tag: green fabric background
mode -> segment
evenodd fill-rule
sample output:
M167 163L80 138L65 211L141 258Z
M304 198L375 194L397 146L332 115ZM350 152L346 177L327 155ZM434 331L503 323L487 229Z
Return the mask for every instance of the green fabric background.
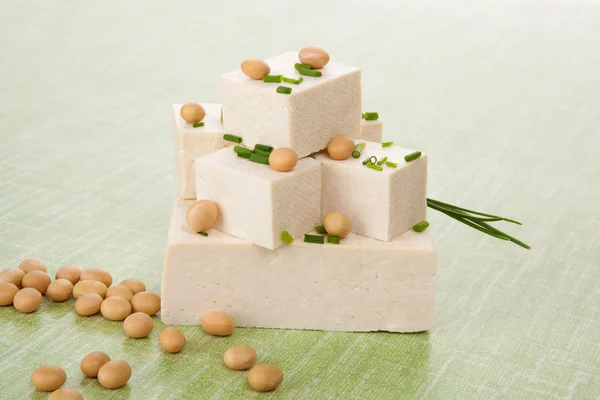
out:
M385 123L385 139L430 152L430 197L516 218L526 225L506 229L533 246L532 252L492 239L432 211L429 216L439 252L435 329L424 334L365 334L239 329L229 338L215 339L192 327L184 329L189 343L181 355L165 355L158 349L159 320L149 339L126 339L119 323L75 316L72 301L60 305L45 301L37 313L22 316L11 307L0 308L0 399L43 399L29 384L29 374L40 364L59 364L68 372L67 386L80 389L88 399L216 399L220 398L327 399L597 399L600 394L600 216L600 156L600 8L595 1L506 0L502 2L452 1L197 1L23 1L5 0L0 5L0 268L15 267L22 258L37 257L47 262L51 273L66 263L109 269L118 280L137 276L158 292L168 223L174 196L170 131L171 103L190 101L219 101L219 74L236 68L245 57L265 57L314 43L330 50L331 57L362 67L365 110L379 111ZM246 343L259 351L259 361L277 364L285 371L284 383L274 394L251 393L244 373L229 371L221 363L222 352L230 345ZM82 376L77 367L84 354L98 349L131 362L134 376L125 388L110 392Z

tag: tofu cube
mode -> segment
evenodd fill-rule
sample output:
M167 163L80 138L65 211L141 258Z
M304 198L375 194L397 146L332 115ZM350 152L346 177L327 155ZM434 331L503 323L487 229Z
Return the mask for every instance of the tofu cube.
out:
M418 233L409 231L389 242L383 242L350 233L339 245L306 243L300 240L271 251L213 229L204 237L189 230L185 223L185 213L191 202L176 201L170 227L162 281L162 321L169 325L200 325L203 314L209 311L223 311L229 313L239 327L249 327L338 331L375 331L416 332L433 328L434 317L435 279L437 263L436 253L429 231Z
M224 127L227 132L242 137L246 145L253 146L258 143L278 147L288 147L294 149L301 158L325 148L332 137L342 133L357 138L361 129L361 73L359 69L336 61L330 61L321 71L322 77L301 76L293 65L299 62L297 52L288 52L276 57L266 60L271 69L270 75L282 75L293 79L303 78L303 82L298 85L287 83L266 83L261 80L253 80L245 75L240 69L222 76L221 81L223 105L225 118ZM292 93L288 95L275 92L279 85L292 88Z
M383 124L381 120L372 120L368 121L363 119L361 122L361 131L358 137L359 138L366 141L377 142L379 143L382 142L383 128Z
M322 180L322 214L339 210L349 218L352 232L383 241L389 241L408 230L417 223L426 218L427 155L423 154L419 159L407 163L403 157L413 151L395 146L383 148L380 143L368 142L359 159L351 158L341 161L332 160L326 153L317 154L316 158L323 163ZM383 171L372 170L361 162L372 155L379 160L386 155L389 161L397 163L399 167L393 168L382 164Z
M312 229L320 221L321 195L321 166L319 162L311 158L300 159L294 170L287 172L279 172L266 165L253 162L237 156L233 149L227 148L195 159L197 198L213 200L219 205L220 213L216 226L218 230L269 249L274 249L284 244L280 237L282 231L287 231L296 239Z
M220 120L221 104L201 103L207 113L203 121L205 125L201 127L195 128L190 124L186 123L180 116L180 111L183 104L173 104L173 138L175 154L174 161L174 168L176 179L178 197L184 199L194 199L196 195L194 173L194 161L196 158L223 148L231 143L223 140L223 125Z

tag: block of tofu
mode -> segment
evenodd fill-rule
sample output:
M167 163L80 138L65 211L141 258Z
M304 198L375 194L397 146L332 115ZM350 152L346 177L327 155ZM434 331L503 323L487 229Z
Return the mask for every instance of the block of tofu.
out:
M326 153L317 154L315 158L323 163L322 178L322 215L334 211L340 211L348 217L351 223L351 232L384 241L389 241L408 230L417 223L426 218L427 155L423 154L419 159L406 163L404 156L414 151L394 146L383 148L380 143L366 142L367 145L359 159L351 158L341 161L332 160ZM386 155L389 161L399 164L396 169L383 165L383 171L373 170L362 164L362 160L372 156L380 159Z
M379 143L382 142L383 128L383 124L381 120L371 120L369 121L365 120L361 120L361 130L360 135L357 137L366 141L377 142Z
M389 242L383 242L357 235L351 234L339 244L310 244L299 240L273 251L252 244L213 229L204 237L189 230L185 223L185 213L191 202L177 200L174 207L168 238L168 244L162 280L162 321L169 325L200 325L202 315L209 311L224 311L232 315L238 327L250 327L339 331L379 331L412 332L428 330L433 327L435 282L437 261L434 247L429 231L418 233L410 231Z
M332 60L322 70L322 77L301 76L293 66L299 62L297 52L289 52L267 60L271 70L270 74L297 79L303 77L303 82L298 85L286 83L266 83L261 80L253 80L242 73L241 69L223 75L221 81L224 121L224 126L227 133L241 136L245 144L252 146L259 143L277 147L288 147L294 149L301 158L325 148L332 137L342 133L356 138L360 134L362 105L361 96L361 74L360 69ZM275 92L278 86L286 86L292 88L292 93L288 95Z
M195 159L195 174L198 199L207 199L215 201L219 206L220 214L215 227L226 233L269 249L274 249L284 244L280 237L282 231L286 231L296 239L314 228L320 220L321 206L321 163L311 158L301 159L293 170L288 172L275 171L270 166L253 162L246 159L237 157L233 149L227 148Z
M223 140L223 125L220 120L221 104L201 103L207 113L203 121L206 124L202 127L194 128L191 124L187 124L180 116L180 110L183 104L173 104L173 137L175 154L174 161L175 163L174 168L177 186L177 194L179 198L186 199L194 199L196 196L193 164L196 158L223 148L231 143Z

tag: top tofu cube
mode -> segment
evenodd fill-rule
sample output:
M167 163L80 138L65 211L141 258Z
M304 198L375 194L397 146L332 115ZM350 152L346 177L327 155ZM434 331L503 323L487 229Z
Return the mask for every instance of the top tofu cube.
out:
M331 138L339 134L343 134L354 137L360 137L362 104L361 95L361 72L358 68L331 60L321 71L322 77L302 76L294 67L294 63L299 63L298 52L288 52L265 61L271 68L270 74L297 79L303 77L303 82L298 85L286 83L266 83L261 80L252 80L239 69L222 76L221 81L225 132L243 137L244 144L251 146L260 143L276 147L289 147L296 151L299 157L304 157L325 148ZM292 88L292 93L288 95L275 92L279 85Z
M351 158L341 161L332 160L325 151L317 155L316 159L322 163L322 215L335 211L340 211L349 218L352 232L383 241L390 241L426 218L427 155L423 154L419 159L409 162L404 161L404 156L414 151L395 146L382 147L381 143L366 142L366 146L359 159ZM387 156L389 161L399 164L396 168L384 166L382 171L372 170L361 163L371 155L379 159Z

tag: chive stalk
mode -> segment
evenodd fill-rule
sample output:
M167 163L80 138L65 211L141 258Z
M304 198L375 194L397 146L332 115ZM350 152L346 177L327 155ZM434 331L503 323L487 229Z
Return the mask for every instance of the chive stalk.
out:
M221 106L220 115L220 121L222 124L224 120L223 119L223 109Z
M229 134L224 134L223 137L224 140L233 142L238 143L242 143L242 138L238 136Z
M379 119L379 116L377 112L366 112L364 113L363 114L363 119L364 119L368 121L377 120Z
M382 165L387 161L388 157L386 156L384 156L384 157L380 159L377 163L377 165L381 166Z
M324 244L325 237L324 236L316 235L305 234L304 237L304 242L311 243Z
M283 76L281 75L267 75L263 77L263 82L268 83L281 83L283 79Z
M303 77L299 77L299 79L298 79L283 77L283 82L294 84L298 85L299 84L303 81Z
M366 147L366 143L365 142L361 142L361 143L356 144L354 151L352 153L352 157L355 158L359 158L362 152L365 148Z
M416 151L414 152L409 154L404 157L404 158L406 162L410 162L416 160L420 158L422 154L420 151Z
M397 168L398 164L393 162L387 161L386 160L385 165L392 168Z
M256 150L257 149L258 149L269 153L273 151L274 148L271 146L266 145L262 144L257 144L254 146Z
M368 163L366 166L371 169L373 169L379 171L383 171L383 169L382 167L372 163Z
M327 242L333 244L340 244L340 237L338 236L334 236L332 235L327 237Z
M237 153L237 156L241 158L249 159L250 157L253 153L249 152L251 153Z
M296 70L305 69L314 69L310 66L305 64L300 63L296 63L295 62L294 67Z
M208 233L203 231L199 232L198 233L198 234L203 236L206 237L208 236Z
M256 154L257 153L253 153L249 155L249 160L254 162L263 164L268 165L269 165L269 157Z
M322 225L318 226L314 226L316 227L314 228L317 233L323 234L327 234L327 232L324 226Z
M383 148L384 147L385 149L385 147L389 147L393 145L395 143L392 141L388 142L384 142L381 144Z
M304 68L300 68L299 70L298 68L298 73L300 73L302 75L316 77L320 77L322 76L322 72L316 70Z
M270 152L265 151L257 148L255 148L254 151L255 154L263 156L268 157L270 156Z
M284 86L278 86L276 90L277 93L286 94L291 94L292 92L292 88Z
M205 123L203 122L197 122L199 123L194 123L192 126L195 128L201 127L205 125Z
M251 154L252 152L252 150L242 146L234 146L234 152L238 154Z
M412 230L416 232L422 232L427 229L430 225L428 221L424 220L416 224L412 227Z
M281 240L287 244L291 244L293 242L293 238L287 231L283 231L280 236Z

